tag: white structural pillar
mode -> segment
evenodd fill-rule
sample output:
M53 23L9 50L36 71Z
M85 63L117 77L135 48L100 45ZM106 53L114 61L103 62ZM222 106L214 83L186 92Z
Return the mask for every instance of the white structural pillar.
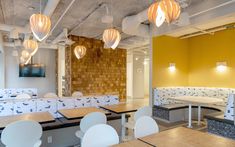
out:
M63 78L65 75L65 47L63 46L58 46L58 60L57 58L58 62L58 72L57 70L58 74L58 96L62 97L63 83Z
M149 48L149 106L153 107L154 103L153 90L152 91L153 87L152 85L152 81L153 77L152 79L153 73L152 75L153 69L153 46L152 39L153 35L151 30L153 30L153 25L150 25L150 38L149 40L150 42L149 45L150 43Z
M188 113L189 111L188 120L188 128L192 128L192 105L190 103L189 106Z
M202 124L201 123L201 107L202 106L198 105L198 125Z
M2 35L0 32L0 88L5 88L5 57L3 45Z

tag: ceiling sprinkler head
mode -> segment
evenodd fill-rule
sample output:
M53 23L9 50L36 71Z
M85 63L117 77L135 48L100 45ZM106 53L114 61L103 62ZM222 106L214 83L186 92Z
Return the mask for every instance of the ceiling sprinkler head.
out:
M103 24L104 23L110 23L110 25L113 21L113 16L109 15L104 15L106 16L103 16L101 20Z

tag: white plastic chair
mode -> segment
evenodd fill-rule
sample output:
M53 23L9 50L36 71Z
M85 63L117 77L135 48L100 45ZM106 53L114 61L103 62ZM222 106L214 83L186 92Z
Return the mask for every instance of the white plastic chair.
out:
M58 98L58 96L54 93L47 93L42 97L47 98Z
M125 124L124 126L129 129L132 129L133 131L135 124L135 123L140 117L145 116L150 116L151 118L152 114L152 108L148 106L145 106L140 108L135 112L134 116L134 120L130 120L126 123Z
M135 138L138 138L150 135L156 133L160 132L159 131L159 128L155 120L152 118L148 116L143 116L137 120L134 128L134 134Z
M42 129L41 125L37 122L29 120L21 121L14 122L6 126L2 132L1 136L1 140L3 144L7 147L40 147L41 143L41 141L40 139L42 135Z
M106 147L114 145L119 143L119 137L115 129L110 126L106 124L100 124L96 125L87 130L87 131L84 136L81 145L81 147Z
M24 93L22 94L20 94L16 96L16 99L30 99L32 97L28 94Z
M72 97L82 97L83 95L83 93L79 91L76 91L72 93Z
M80 126L80 130L79 130L75 132L75 135L82 140L83 137L86 131L91 127L98 124L105 124L107 123L107 119L105 114L100 112L93 112L86 115L86 116L81 119Z

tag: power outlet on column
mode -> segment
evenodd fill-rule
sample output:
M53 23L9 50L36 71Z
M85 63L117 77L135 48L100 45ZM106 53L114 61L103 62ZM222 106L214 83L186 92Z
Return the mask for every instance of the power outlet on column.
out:
M52 136L48 136L47 141L49 142L47 143L52 143Z

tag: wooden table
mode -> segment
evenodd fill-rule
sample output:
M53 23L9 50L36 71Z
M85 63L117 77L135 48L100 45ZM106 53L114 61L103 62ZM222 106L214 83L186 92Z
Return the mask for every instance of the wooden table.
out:
M40 123L43 123L54 122L55 120L52 115L48 112L33 112L35 113L21 114L19 115L5 116L0 117L0 127L1 129L6 127L9 124L16 121L23 120L32 120L36 121Z
M101 112L107 115L111 113L102 110L95 107L86 107L84 108L69 109L65 109L59 110L57 111L67 119L71 120L72 119L78 119L82 118L86 115L93 112Z
M189 105L189 109L188 124L188 128L192 128L192 104L197 105L198 105L198 125L200 125L201 113L201 105L206 105L219 103L223 102L223 100L218 98L209 97L195 96L180 96L178 97L172 97L168 98L170 99L183 102L188 104Z
M112 146L113 147L153 147L155 146L151 145L139 140L133 140L131 141L130 141L122 143Z
M141 138L138 139L141 140L158 147L235 147L235 141L233 140L214 135L202 132L196 131L191 129L180 127L177 128L168 130L158 133Z
M125 118L126 118L125 115L127 113L133 112L137 111L137 109L144 106L146 104L142 103L137 103L134 102L130 103L122 103L114 105L105 106L101 106L101 108L102 108L117 114L121 114L121 126L122 124L121 130L122 128L121 133L122 131L121 138L124 139L125 139L125 128L124 126L126 121Z

